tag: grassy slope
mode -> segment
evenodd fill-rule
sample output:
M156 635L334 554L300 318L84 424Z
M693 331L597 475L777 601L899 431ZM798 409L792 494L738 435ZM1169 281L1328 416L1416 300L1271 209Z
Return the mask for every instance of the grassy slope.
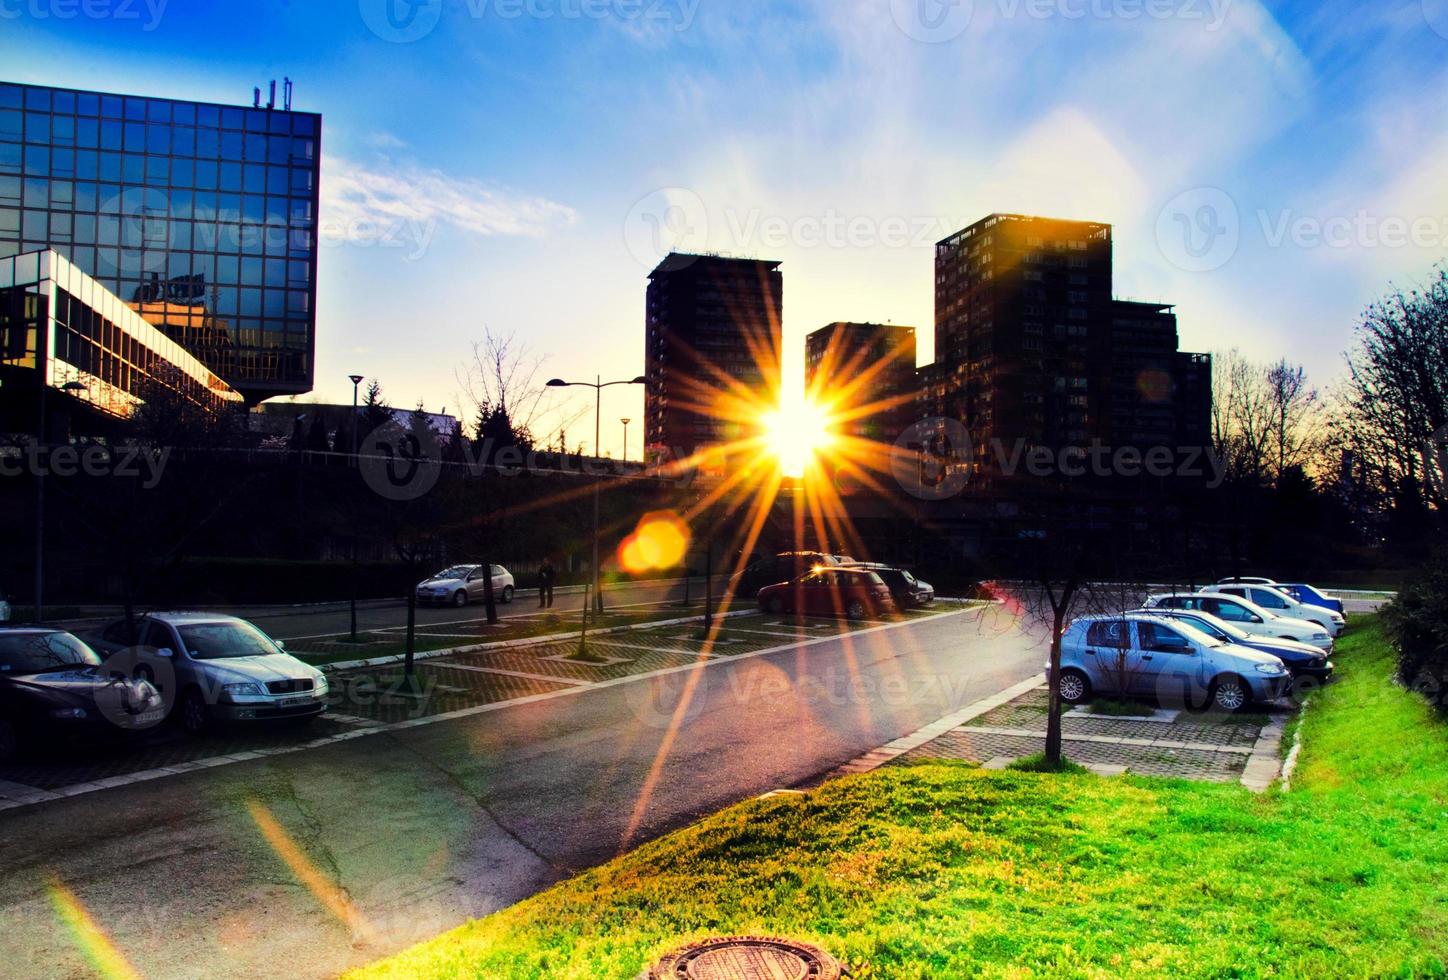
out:
M961 765L908 766L833 782L807 796L744 803L489 918L471 923L363 972L375 977L633 977L652 959L681 940L716 933L768 932L813 939L855 964L856 977L1168 974L1200 976L1444 974L1448 951L1448 732L1417 699L1385 681L1391 665L1380 634L1370 621L1338 646L1341 681L1317 695L1305 722L1303 760L1290 795L1253 796L1239 787L1144 779L983 772Z

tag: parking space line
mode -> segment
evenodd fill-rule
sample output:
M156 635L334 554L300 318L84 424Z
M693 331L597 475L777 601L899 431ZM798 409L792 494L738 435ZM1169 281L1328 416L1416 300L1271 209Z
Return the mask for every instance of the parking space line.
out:
M686 649L653 647L624 644L618 641L609 641L595 640L590 641L592 645L615 648L626 651L639 651L666 654L677 654L685 656L705 657L726 656L722 654Z
M443 668L507 676L518 678L552 682L568 685L590 686L595 682L591 681L531 673L498 668L434 661L421 663L420 666L436 668Z
M92 783L86 792L135 784L183 773L183 765L209 769L265 757L277 757L324 747L328 745L390 732L448 722L492 712L572 696L584 692L639 682L692 670L700 670L753 658L816 645L838 639L841 633L827 636L798 638L793 642L723 657L657 669L510 699L486 703L427 716L354 729L292 745L286 745L255 752L245 752L194 760L190 763L174 763L175 768L158 766ZM12 799L0 801L1 811L63 798L60 793L36 789ZM882 632L914 624L908 620L857 631L853 635ZM963 614L969 609L941 613L941 618ZM1039 684L1039 676L1032 683Z

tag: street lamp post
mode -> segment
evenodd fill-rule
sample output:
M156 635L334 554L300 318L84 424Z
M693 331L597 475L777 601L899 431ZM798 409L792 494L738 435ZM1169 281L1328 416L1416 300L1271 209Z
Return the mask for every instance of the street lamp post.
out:
M353 462L356 466L356 457L358 450L358 420L357 416L358 404L358 387L363 379L362 375L355 374L348 376L354 387L353 410L351 420L351 437Z
M627 430L629 425L632 420L629 418L622 418L621 421L623 428L623 448L622 463L627 464Z
M350 642L355 644L358 640L357 628L356 592L357 580L357 533L354 525L351 530L351 555L349 608L350 614ZM353 409L350 422L352 450L352 465L357 467L358 435L358 387L363 379L362 375L355 374L348 376L354 387Z
M604 610L600 588L599 549L599 479L596 475L593 490L593 512L592 557L591 572L594 610L600 616ZM599 450L601 413L601 392L603 388L615 385L630 384L639 384L644 385L648 383L646 377L640 376L627 381L602 382L599 376L595 382L569 382L555 378L546 383L548 387L563 387L574 386L593 387L596 392L595 431L594 453L596 460Z

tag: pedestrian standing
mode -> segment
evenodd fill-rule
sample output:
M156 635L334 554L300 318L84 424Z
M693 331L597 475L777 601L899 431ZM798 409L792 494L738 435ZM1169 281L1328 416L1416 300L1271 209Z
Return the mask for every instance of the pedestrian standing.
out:
M538 573L540 608L552 608L554 599L554 584L556 577L556 571L550 559L545 558L544 562Z

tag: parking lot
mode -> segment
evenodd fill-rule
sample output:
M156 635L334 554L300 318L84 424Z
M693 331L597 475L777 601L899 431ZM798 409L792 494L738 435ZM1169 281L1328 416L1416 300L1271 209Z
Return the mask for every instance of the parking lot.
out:
M1067 710L1062 718L1064 753L1070 760L1103 775L1133 774L1223 782L1241 782L1256 789L1277 777L1282 727L1296 706L1281 700L1235 715L1162 708L1140 716L1113 716L1093 713L1089 706ZM1042 751L1048 710L1048 692L1043 684L893 758L894 764L942 758L975 761L989 768L1003 768L1018 759Z
M581 658L578 637L522 641L519 645L490 644L479 649L417 659L414 684L407 684L399 662L330 670L328 713L304 727L231 727L200 737L189 737L168 723L132 743L60 748L0 767L0 809L265 757L300 751L397 729L488 711L506 705L559 696L640 676L682 671L703 662L740 657L959 611L960 606L947 604L882 620L857 621L773 616L753 611L715 618L715 631L706 637L698 620L588 635L586 658ZM445 627L458 648L480 647L492 639L491 628L475 617ZM289 645L298 656L308 655L306 640Z

